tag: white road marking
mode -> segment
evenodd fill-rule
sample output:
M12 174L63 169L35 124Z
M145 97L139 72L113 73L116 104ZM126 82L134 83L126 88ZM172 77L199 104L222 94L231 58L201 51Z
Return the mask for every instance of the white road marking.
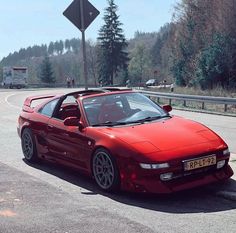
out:
M17 94L11 94L5 97L5 102L11 107L18 109L18 110L22 108L21 107L11 104L8 99L13 96Z

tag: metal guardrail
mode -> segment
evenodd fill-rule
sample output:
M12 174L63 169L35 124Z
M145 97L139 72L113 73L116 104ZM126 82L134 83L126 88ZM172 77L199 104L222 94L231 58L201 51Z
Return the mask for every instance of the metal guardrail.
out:
M144 94L147 96L152 97L156 97L158 100L159 103L160 98L168 99L169 101L170 106L173 99L174 100L179 100L183 101L183 105L184 107L188 106L186 104L187 101L195 102L199 102L202 103L201 109L205 109L205 103L219 104L223 104L224 106L224 111L227 112L228 105L236 105L236 98L222 97L203 96L193 95L188 95L169 93L154 92L150 91L138 90L139 92Z

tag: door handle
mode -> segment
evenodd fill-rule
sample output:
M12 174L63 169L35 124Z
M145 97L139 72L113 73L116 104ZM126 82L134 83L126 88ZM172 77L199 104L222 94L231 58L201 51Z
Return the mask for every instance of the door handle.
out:
M49 130L53 130L54 127L52 125L48 125L47 128Z
M63 137L64 136L68 137L69 135L69 133L63 133Z

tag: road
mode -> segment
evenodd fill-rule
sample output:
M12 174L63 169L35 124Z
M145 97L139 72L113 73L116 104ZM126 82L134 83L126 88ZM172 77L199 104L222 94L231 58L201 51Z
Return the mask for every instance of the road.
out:
M166 196L154 195L140 195L122 192L114 194L105 193L100 191L92 180L74 171L55 165L44 164L32 166L24 162L19 139L16 132L17 117L26 96L45 93L69 91L61 89L62 90L47 90L33 91L12 90L0 91L0 164L0 233L17 232L17 233L50 232L64 233L85 232L148 232L169 233L173 232L180 233L199 232L203 233L208 232L220 232L234 233L236 228L236 199L229 197L223 193L236 193L236 181L235 177L224 184L220 184ZM236 154L236 118L194 113L174 110L173 114L196 120L205 124L214 130L226 140L232 152Z

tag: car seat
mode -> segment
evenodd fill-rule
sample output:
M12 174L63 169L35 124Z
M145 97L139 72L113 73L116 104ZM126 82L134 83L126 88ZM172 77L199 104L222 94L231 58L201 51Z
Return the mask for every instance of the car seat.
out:
M101 104L100 112L98 118L98 122L100 123L104 123L109 121L111 122L115 122L125 117L125 115L121 107L115 102L105 102Z
M63 106L59 112L59 118L63 120L67 118L68 117L77 117L79 120L81 116L81 113L79 109L78 105L66 105L64 106Z

